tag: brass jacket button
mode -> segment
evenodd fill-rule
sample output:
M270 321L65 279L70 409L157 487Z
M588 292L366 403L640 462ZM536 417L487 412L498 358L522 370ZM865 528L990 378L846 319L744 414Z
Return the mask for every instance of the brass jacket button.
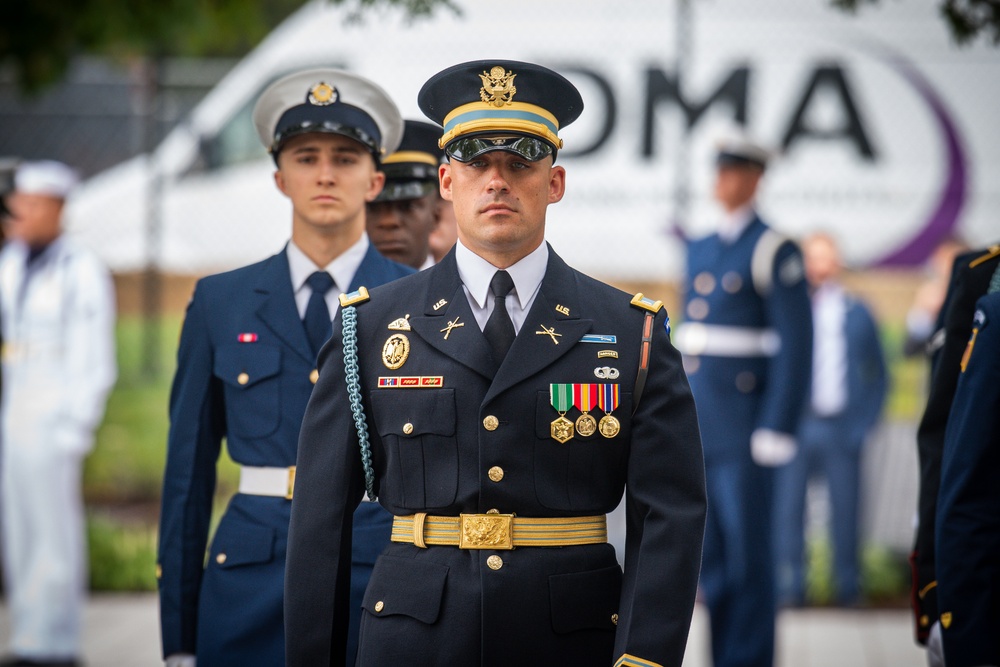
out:
M504 472L502 468L498 466L494 466L489 469L488 474L489 478L494 482L498 482L502 480L504 476Z
M619 616L617 613L613 613L611 617L611 621L613 625L617 626L618 624Z
M503 565L503 561L501 557L497 555L491 555L487 560L487 564L490 569L495 570L499 570Z
M318 369L313 369L310 373L309 377L310 381L312 384L316 384L319 378L319 376Z
M216 562L221 565L225 563L227 559L227 555L224 553L219 553L216 557Z
M499 425L499 421L498 418L492 415L488 415L483 421L484 428L489 431L493 431L497 429Z
M403 425L402 429L403 433L407 435L412 434L414 428L412 424L413 423L407 423Z
M246 385L249 381L249 375L245 372L241 372L237 377L238 384L242 385Z
M375 612L380 612L383 610L384 606L384 602L380 600L375 603L374 608Z

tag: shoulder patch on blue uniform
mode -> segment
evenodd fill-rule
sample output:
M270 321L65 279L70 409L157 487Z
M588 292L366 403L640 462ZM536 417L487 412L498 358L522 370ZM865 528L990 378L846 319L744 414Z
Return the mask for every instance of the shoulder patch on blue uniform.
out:
M644 296L641 292L636 294L631 300L630 305L655 313L659 311L662 307L662 301L658 300L653 300Z
M365 302L369 300L369 294L366 288L362 286L356 291L349 293L342 293L339 297L341 307L345 307Z

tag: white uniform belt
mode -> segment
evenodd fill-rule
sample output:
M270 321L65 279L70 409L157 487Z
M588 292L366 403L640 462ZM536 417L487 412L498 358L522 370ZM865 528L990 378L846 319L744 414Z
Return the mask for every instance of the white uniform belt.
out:
M287 499L292 499L295 476L295 466L287 467L267 467L241 466L240 473L239 492L244 494L264 496L283 497Z
M685 322L678 327L673 336L673 344L684 354L729 357L772 357L780 350L781 342L779 334L773 329L767 329L706 324L695 322Z

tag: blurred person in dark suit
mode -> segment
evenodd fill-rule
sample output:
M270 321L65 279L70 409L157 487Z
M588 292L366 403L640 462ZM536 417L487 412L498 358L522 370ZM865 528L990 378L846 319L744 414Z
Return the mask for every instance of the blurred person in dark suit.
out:
M960 366L960 373L948 421L942 459L937 518L936 550L937 600L940 613L933 635L939 632L943 647L943 664L949 667L979 667L1000 665L1000 505L1000 342L1000 272L1000 268L993 273L988 295L977 300L971 333ZM939 659L933 639L928 644L928 656Z
M802 244L807 278L810 284L814 323L812 381L808 411L799 428L797 453L790 463L777 470L775 501L775 544L779 603L799 606L805 602L805 559L804 539L806 492L808 479L819 476L825 478L829 492L832 520L833 567L836 602L847 607L860 601L859 514L861 459L864 442L878 421L887 391L886 367L874 318L864 303L844 290L839 280L843 268L837 243L830 234L818 233L807 237Z
M429 238L440 222L442 210L452 205L441 198L438 189L437 168L445 156L437 143L441 133L439 126L421 121L406 120L402 142L397 150L382 161L382 169L386 176L385 186L373 202L368 205L366 220L368 235L381 254L388 258L416 269L429 268L436 260L430 251Z
M65 164L51 161L23 162L16 171L13 193L7 198L10 214L5 221L8 243L0 255L0 319L3 329L2 367L4 383L0 420L0 510L4 575L11 613L10 657L2 665L75 665L81 653L81 620L87 581L85 523L81 485L83 460L94 444L94 434L104 414L105 401L117 375L115 355L115 292L108 270L93 254L62 234L61 218L65 200L77 183L77 174Z
M773 664L776 608L774 578L772 510L774 469L794 457L799 423L808 394L812 349L812 317L801 252L796 243L768 226L757 213L754 199L771 153L739 132L718 143L715 196L724 212L718 232L688 244L685 307L686 320L676 331L674 341L682 353L697 405L704 447L709 505L700 585L710 613L713 663L718 667L750 666L767 667Z
M404 124L395 106L383 90L369 80L331 68L293 72L270 85L259 97L252 116L260 139L275 161L274 185L291 201L291 239L279 253L253 265L199 280L186 314L170 402L170 429L162 500L158 567L163 653L168 665L194 665L196 655L201 667L281 665L284 659L283 591L285 556L291 501L295 488L296 447L302 417L318 376L316 354L332 333L331 320L338 307L337 293L364 285L379 285L414 271L380 256L365 232L365 209L381 190L385 176L379 170L380 159L398 146ZM362 503L354 519L355 535L350 582L357 612L375 558L389 540L391 518L377 503ZM206 555L218 459L223 438L231 458L240 465L239 490L226 509ZM350 627L356 637L359 616L356 612Z
M910 559L912 571L911 603L914 612L915 636L918 643L926 644L932 627L939 616L935 554L936 524L942 455L948 422L960 373L961 359L971 332L976 301L986 293L995 272L1000 264L1000 243L987 248L976 250L959 256L955 261L952 278L941 313L939 341L931 362L932 372L927 404L917 432L917 445L920 468L920 479L915 540Z

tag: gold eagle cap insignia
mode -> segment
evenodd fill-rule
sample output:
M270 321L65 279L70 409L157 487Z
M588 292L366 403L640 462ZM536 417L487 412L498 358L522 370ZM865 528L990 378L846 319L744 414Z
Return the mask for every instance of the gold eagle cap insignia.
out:
M514 84L515 74L506 70L500 66L494 66L490 71L479 74L483 84L480 90L481 100L498 108L506 105L510 105L517 90Z
M320 82L313 86L310 90L308 97L309 102L314 105L321 106L326 106L337 101L338 97L338 93L334 87L324 82Z

